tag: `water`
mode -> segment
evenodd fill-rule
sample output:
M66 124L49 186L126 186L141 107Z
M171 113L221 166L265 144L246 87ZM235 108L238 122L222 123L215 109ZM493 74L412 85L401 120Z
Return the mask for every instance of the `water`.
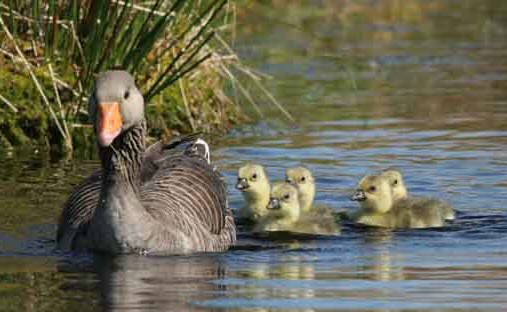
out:
M280 122L284 117L266 104L262 105L266 116L253 126L238 128L215 145L214 159L232 187L235 180L235 171L242 162L252 160L264 164L273 179L282 179L286 167L303 163L313 170L318 186L317 203L339 210L355 209L348 198L359 178L366 173L390 166L403 168L411 193L441 198L453 204L459 212L457 220L444 229L401 231L368 230L345 223L340 237L257 238L247 233L240 233L239 245L227 253L184 257L149 257L127 256L112 258L102 255L60 253L54 250L55 224L62 204L73 185L98 166L96 160L52 161L43 154L21 151L0 153L0 310L68 311L110 309L191 311L204 309L253 311L280 310L318 311L325 310L505 310L507 306L507 82L507 6L505 1L364 1L359 4L345 1L277 1L270 5L254 4L239 7L237 46L245 62L273 76L268 87L296 118L296 123ZM230 202L235 209L242 204L240 193L230 188Z

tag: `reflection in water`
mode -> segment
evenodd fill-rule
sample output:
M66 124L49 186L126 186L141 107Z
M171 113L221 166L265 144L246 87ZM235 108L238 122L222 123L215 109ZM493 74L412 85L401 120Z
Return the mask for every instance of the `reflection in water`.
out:
M396 231L347 228L346 236L337 241L316 241L281 247L278 251L270 249L236 255L232 254L231 258L238 257L238 261L227 261L228 273L226 278L216 282L227 287L225 298L197 301L198 306L223 309L245 307L266 311L270 309L305 309L309 311L324 309L369 309L373 306L378 310L386 311L397 310L402 306L407 309L459 309L465 306L469 309L488 308L498 309L507 303L501 294L507 271L504 263L506 252L481 258L481 248L489 241L467 240L469 249L464 249L458 238L462 236L461 231L445 230ZM505 236L507 216L503 216L501 234ZM484 223L493 223L495 218L491 218ZM461 227L459 222L453 226Z
M312 300L316 295L315 290L310 287L304 286L305 281L310 281L315 279L315 275L312 258L306 255L296 254L282 254L272 260L274 261L258 263L253 259L242 268L234 272L231 272L230 278L222 281L225 285L231 286L232 290L229 295L237 298L237 303L241 306L246 306L257 309L254 311L269 311L266 306L263 300L269 300L274 298L288 300ZM289 282L302 282L302 287L284 287L285 283ZM200 305L207 306L211 302L219 302L222 300L203 300ZM303 246L300 244L292 244L290 248L286 250L287 252ZM242 287L236 293L235 289L239 284ZM313 311L315 309L307 308L300 311Z
M364 271L372 273L371 279L379 281L395 281L404 279L403 270L397 263L400 260L401 254L397 253L392 254L390 247L390 243L392 242L394 234L390 229L382 229L368 229L364 236L364 240L365 244L372 246L371 263Z
M194 300L206 300L220 297L224 288L209 281L223 279L225 272L220 257L207 255L186 257L146 257L134 255L112 258L103 256L96 259L94 266L97 270L105 307L116 309L123 309L144 311L153 309L164 311L191 311L198 310L190 305Z

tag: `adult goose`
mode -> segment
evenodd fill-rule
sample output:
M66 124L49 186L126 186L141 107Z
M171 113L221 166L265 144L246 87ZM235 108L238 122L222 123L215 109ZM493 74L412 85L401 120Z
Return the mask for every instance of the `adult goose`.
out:
M207 144L205 150L205 157L193 157L192 152L200 141L193 136L181 138L168 143L157 143L149 148L145 149L146 123L144 117L144 101L131 76L125 71L107 71L99 76L89 103L89 109L98 143L102 170L92 175L77 188L65 204L60 221L57 236L58 246L64 249L86 249L112 253L186 254L196 252L223 251L236 242L236 230L232 214L227 203L226 188L219 173L209 165Z

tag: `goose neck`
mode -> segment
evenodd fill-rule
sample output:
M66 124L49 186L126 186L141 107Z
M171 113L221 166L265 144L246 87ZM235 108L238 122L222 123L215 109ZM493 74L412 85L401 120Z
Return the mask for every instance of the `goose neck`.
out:
M119 135L109 147L100 148L100 155L102 167L104 175L104 183L109 184L119 184L126 183L133 187L135 191L138 190L141 182L141 168L142 160L145 149L146 127L146 123L144 122L132 127Z

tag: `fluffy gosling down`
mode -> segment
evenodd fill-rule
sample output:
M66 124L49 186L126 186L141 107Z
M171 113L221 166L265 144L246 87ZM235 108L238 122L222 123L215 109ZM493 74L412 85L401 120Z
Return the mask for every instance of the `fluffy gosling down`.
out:
M238 217L241 219L245 219L251 221L255 221L257 220L267 213L267 207L269 203L270 195L270 184L268 176L264 167L261 165L249 163L239 168L238 172L236 188L241 191L246 203L238 210Z
M307 168L303 167L294 167L286 170L286 181L296 187L298 191L298 195L300 206L301 212L309 212L312 208L315 196L316 191L315 180L313 176L311 171Z
M400 199L404 199L408 197L408 192L404 182L404 179L402 174L400 170L394 169L386 169L381 172L381 175L385 176L388 180L389 184L391 188L392 196L395 201Z
M403 175L400 170L394 169L386 169L380 173L388 178L391 189L393 200L396 201L402 199L409 199L412 201L434 201L434 200L419 198L410 197L406 188ZM454 209L450 205L443 203L440 205L444 219L449 221L455 219L455 213Z
M277 182L273 184L267 214L259 220L259 222L254 229L254 232L277 231L285 231L299 233L327 235L339 234L339 229L332 218L324 215L320 217L315 214L304 214L301 210L297 188L287 182Z
M356 222L360 224L396 229L401 228L420 228L441 227L445 225L445 220L443 212L443 205L447 205L439 201L428 199L420 199L402 198L395 201L391 186L389 176L385 174L368 175L361 179L358 185L356 192L352 195L351 200L358 201L360 209L353 217Z

